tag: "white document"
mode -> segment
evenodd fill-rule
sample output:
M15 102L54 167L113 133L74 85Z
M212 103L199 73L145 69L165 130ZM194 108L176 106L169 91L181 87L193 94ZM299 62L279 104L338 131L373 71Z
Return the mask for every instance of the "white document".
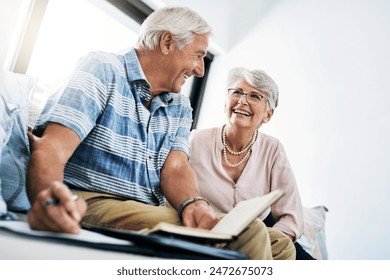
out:
M126 245L131 245L134 244L130 241L115 238L94 232L82 229L79 234L73 234L61 233L45 231L32 230L29 226L27 222L21 221L0 221L0 228L4 228L12 231L26 235L40 237L45 237L63 239L79 241L98 244Z

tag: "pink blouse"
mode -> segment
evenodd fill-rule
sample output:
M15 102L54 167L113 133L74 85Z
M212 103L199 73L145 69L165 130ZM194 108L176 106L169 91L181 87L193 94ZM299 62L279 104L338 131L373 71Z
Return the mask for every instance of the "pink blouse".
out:
M262 221L272 210L272 214L278 222L274 226L274 227L291 236L295 236L295 240L301 236L303 231L303 213L301 200L294 175L282 144L275 138L259 132L258 137L252 148L252 153L237 183L233 181L222 166L222 159L221 152L223 148L221 136L222 127L218 127L200 130L193 130L191 136L190 159L190 163L196 172L201 194L209 200L216 212L227 213L233 208L234 186L237 188L236 193L237 202L265 194L277 188L284 190L285 195L268 210L259 217Z

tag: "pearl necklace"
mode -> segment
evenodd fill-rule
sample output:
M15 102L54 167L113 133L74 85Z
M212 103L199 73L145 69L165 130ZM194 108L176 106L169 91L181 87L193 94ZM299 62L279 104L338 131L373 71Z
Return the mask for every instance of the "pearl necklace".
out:
M252 147L254 143L257 138L258 131L256 130L252 137L252 139L248 146L242 150L238 152L232 151L229 147L226 142L226 127L225 125L222 131L223 153L224 159L228 166L232 167L236 167L242 164L249 156L252 149ZM245 152L246 152L245 156L237 163L233 164L228 161L227 156L227 151L232 154L235 155L239 155Z

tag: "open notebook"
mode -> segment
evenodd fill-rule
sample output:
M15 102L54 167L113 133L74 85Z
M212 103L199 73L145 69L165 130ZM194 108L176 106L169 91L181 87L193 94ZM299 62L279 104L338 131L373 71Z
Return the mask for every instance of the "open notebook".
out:
M153 228L142 231L143 233L148 234L152 233L166 235L175 235L185 239L189 239L194 241L212 243L230 241L236 237L254 220L285 194L280 190L275 190L262 196L255 197L251 199L239 202L235 208L234 208L228 213L210 230L200 229L165 223L163 222L158 224Z

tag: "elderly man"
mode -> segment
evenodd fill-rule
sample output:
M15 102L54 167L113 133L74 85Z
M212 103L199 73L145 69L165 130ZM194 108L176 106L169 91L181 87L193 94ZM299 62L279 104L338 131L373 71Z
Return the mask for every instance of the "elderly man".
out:
M195 174L188 162L189 145L188 140L192 120L189 100L179 93L186 79L194 75L201 77L204 73L204 58L207 52L211 28L198 14L185 7L169 7L155 11L142 24L137 45L124 55L96 52L81 60L55 103L45 108L38 124L46 126L44 134L33 143L27 178L27 189L32 208L27 217L32 228L37 229L75 233L80 230L80 222L110 227L135 230L151 227L161 221L208 229L218 221L217 216L206 200L200 197ZM272 254L268 232L263 223L259 222L251 225L230 247L248 254L252 259L272 259ZM286 253L283 258L291 258L291 245L287 242L283 244ZM166 199L173 208L165 207ZM72 193L76 193L80 199L74 199ZM54 205L47 201L58 201ZM175 209L180 209L179 216Z

